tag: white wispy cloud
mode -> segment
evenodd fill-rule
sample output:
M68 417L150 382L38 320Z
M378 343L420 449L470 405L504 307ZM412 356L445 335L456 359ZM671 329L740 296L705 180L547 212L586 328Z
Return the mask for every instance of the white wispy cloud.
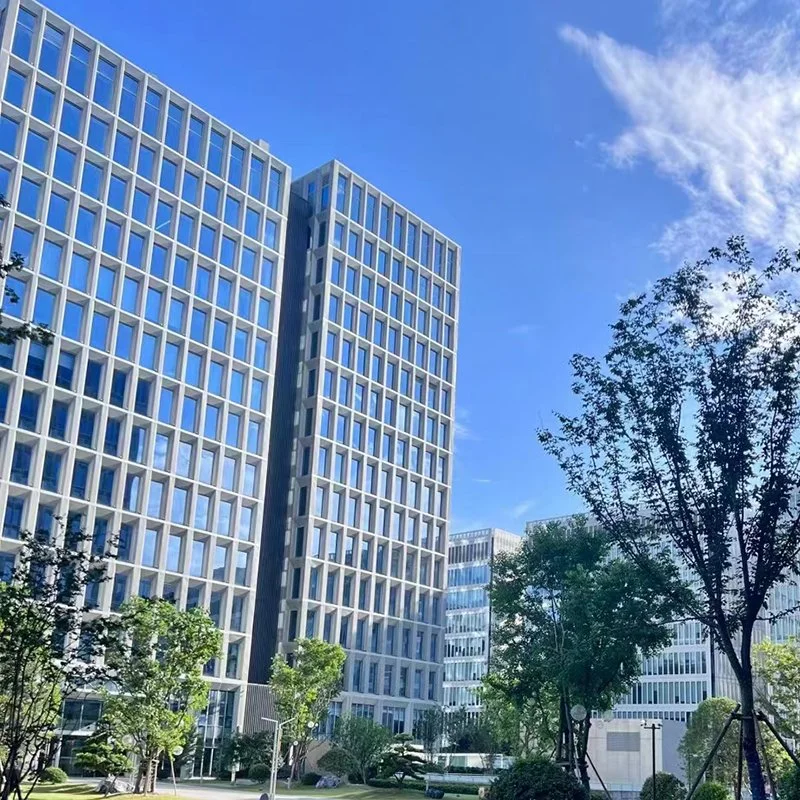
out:
M601 81L628 115L629 123L606 147L611 163L623 169L646 161L685 192L689 207L687 215L667 225L657 245L672 257L700 257L710 245L720 243L732 233L743 233L756 244L796 246L800 241L800 37L796 24L800 11L779 0L769 9L746 0L666 0L661 5L665 43L657 52L648 52L601 34L591 34L567 25L560 32L562 39L590 59Z
M522 336L520 337L528 336L535 332L538 326L530 323L523 323L512 326L508 330L508 334L515 336Z
M469 420L471 416L471 412L467 408L457 407L456 412L456 418L454 422L454 432L456 439L465 440L476 440L478 437L470 425Z
M511 508L509 512L510 516L515 519L520 519L533 509L536 505L535 499L529 498L518 503Z
M493 483L492 479L484 478L473 478L473 482L475 483L482 484L489 484Z

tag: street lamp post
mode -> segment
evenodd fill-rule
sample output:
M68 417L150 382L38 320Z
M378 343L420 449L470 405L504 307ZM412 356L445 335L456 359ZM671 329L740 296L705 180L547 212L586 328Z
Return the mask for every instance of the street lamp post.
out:
M271 763L271 768L269 790L269 796L270 800L275 800L276 794L277 774L281 735L283 727L295 721L296 717L281 722L277 719L262 717L262 721L273 724L273 745Z
M651 730L651 736L652 768L652 800L656 800L656 731L662 728L661 722L653 721L649 723L643 720L642 727L646 730Z

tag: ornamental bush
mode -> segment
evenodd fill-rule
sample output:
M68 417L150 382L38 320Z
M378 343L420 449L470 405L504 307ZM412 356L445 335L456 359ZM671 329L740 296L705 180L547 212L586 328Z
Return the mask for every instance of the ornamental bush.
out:
M543 760L517 761L511 768L501 773L490 786L486 795L487 800L587 800L585 791L576 777L551 762ZM659 800L667 799L659 797Z
M62 784L67 782L68 778L67 774L61 768L54 766L48 766L43 769L40 775L40 782L50 784Z
M685 800L687 793L686 787L678 778L670 773L659 772L655 774L656 782L656 796L657 800ZM653 791L653 777L648 777L644 784L640 793L641 800L654 800Z
M257 764L259 763L251 765L248 771L248 778L258 783L265 783L270 779L271 770L269 766L265 764Z
M713 781L707 781L699 786L693 797L693 800L730 800L730 795L727 789L720 783Z

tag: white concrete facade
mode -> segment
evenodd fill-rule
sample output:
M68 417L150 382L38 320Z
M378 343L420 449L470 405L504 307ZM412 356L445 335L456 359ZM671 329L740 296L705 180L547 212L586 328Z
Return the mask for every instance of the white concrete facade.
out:
M22 302L3 306L6 323L16 318L47 323L56 335L47 349L25 341L0 348L0 504L3 515L0 568L9 570L19 546L19 530L52 527L55 515L74 521L100 541L120 533L120 557L109 565L110 581L87 590L87 604L109 613L133 595L171 597L180 608L206 607L224 634L223 657L206 668L213 690L209 712L199 720L209 746L240 720L251 637L255 575L264 510L263 505L290 171L261 144L246 139L129 61L32 0L10 0L3 5L0 41L0 189L11 205L0 211L1 240L8 250L20 250L30 267L8 279ZM82 708L75 708L74 728L86 728Z
M344 693L331 709L331 718L346 712L371 717L395 732L412 732L415 716L429 705L441 703L444 592L453 446L460 247L339 162L333 161L296 181L291 190L308 203L306 213L310 246L305 254L300 363L281 607L278 638L280 648L289 653L296 637L317 637L342 644L348 652Z

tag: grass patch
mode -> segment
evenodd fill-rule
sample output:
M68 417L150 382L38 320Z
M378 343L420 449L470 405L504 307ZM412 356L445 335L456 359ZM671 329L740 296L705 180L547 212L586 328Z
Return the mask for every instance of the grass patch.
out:
M68 783L56 785L43 785L39 784L29 796L29 800L94 800L107 797L95 791L96 783L90 784L82 784ZM154 795L119 794L107 796L113 800L140 800L144 797L168 797L172 800L187 800L179 796L175 799L171 787L168 793L162 788ZM25 790L23 785L23 794Z

